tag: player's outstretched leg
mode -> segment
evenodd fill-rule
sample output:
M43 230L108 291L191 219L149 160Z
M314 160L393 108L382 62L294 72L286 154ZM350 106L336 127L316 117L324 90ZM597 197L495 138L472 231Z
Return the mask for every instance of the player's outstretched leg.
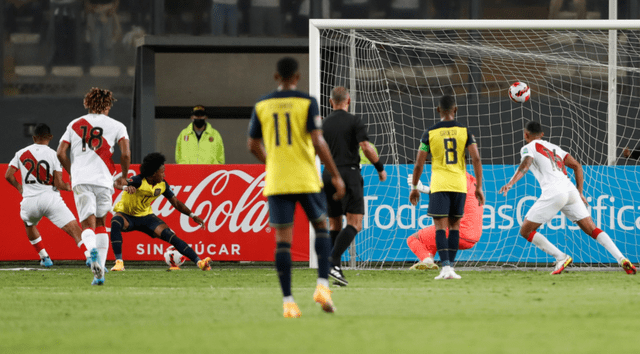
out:
M636 269L634 265L625 257L623 255L607 233L597 227L593 229L590 235L593 238L604 247L608 250L611 255L615 258L623 269L627 274L636 274ZM589 222L591 220L589 217L589 221L586 222L589 224L593 224L593 221ZM582 219L579 223L582 227Z
M198 257L195 251L185 242L178 237L171 229L167 227L161 232L160 237L163 241L167 242L174 246L176 250L188 258L198 266L201 270L206 271L211 270L211 258L207 257L202 260Z

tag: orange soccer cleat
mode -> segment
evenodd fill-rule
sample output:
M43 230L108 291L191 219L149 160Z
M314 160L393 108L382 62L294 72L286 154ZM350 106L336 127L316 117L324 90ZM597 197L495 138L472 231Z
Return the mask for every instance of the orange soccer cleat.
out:
M198 266L201 270L206 271L212 270L211 269L211 264L210 266L211 258L209 257L207 257L203 260L198 261Z
M125 269L124 265L123 260L121 260L117 259L114 266L111 269L111 271L125 271Z
M284 302L283 305L284 312L283 316L286 318L298 318L302 315L296 303L292 302Z
M318 284L314 293L313 297L314 301L322 306L323 311L328 312L326 313L331 313L335 312L335 308L332 301L331 296L331 290L327 287L323 285Z

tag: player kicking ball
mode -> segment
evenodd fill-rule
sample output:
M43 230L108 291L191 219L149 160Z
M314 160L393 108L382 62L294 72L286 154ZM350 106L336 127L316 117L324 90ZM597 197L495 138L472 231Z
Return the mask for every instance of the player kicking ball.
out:
M43 245L42 239L36 226L43 217L47 217L51 222L71 236L82 251L87 251L81 238L81 229L73 214L62 199L58 190L71 191L70 185L62 181L62 167L54 151L48 145L53 137L48 126L41 123L36 126L33 138L34 144L24 148L17 152L11 161L5 175L6 180L19 191L23 198L20 207L20 216L24 223L29 241L38 253L41 259L40 264L45 267L50 268L53 264ZM17 181L14 175L19 170L22 177L22 184Z
M483 208L479 203L475 195L476 185L476 178L472 175L466 172L467 184L467 194L463 216L460 221L460 230L459 249L461 250L473 248L479 240L482 234L482 224ZM410 267L410 270L418 270L439 269L438 265L434 261L434 255L437 253L435 225L431 225L418 231L407 238L407 243L412 252L418 257L419 261ZM416 189L422 193L429 194L430 188L419 183ZM412 186L412 175L408 180L409 185Z
M573 261L572 257L562 252L537 230L541 225L548 222L560 211L570 220L575 223L586 233L607 249L627 274L636 274L636 268L620 251L606 232L596 227L587 208L587 201L583 194L583 186L584 178L581 164L573 157L555 144L542 140L544 134L540 123L531 120L526 126L524 132L524 139L527 143L521 150L521 163L509 182L498 191L505 196L512 186L531 170L542 188L542 194L528 212L520 229L520 235L543 251L556 259L554 270L550 273L553 275L562 273ZM567 174L566 166L573 169L576 181L575 186Z
M111 221L111 245L117 261L111 271L125 271L122 253L122 232L139 231L144 233L153 238L157 238L169 243L177 250L196 264L201 270L206 271L211 270L211 260L208 256L202 261L190 246L176 235L158 216L154 214L151 205L160 195L164 196L175 209L184 214L190 216L193 220L204 228L204 221L196 215L174 195L165 179L165 157L159 153L152 153L144 157L140 170L140 174L129 179L126 185L122 185L119 178L114 184L115 188L123 190L122 198L113 208L116 214Z

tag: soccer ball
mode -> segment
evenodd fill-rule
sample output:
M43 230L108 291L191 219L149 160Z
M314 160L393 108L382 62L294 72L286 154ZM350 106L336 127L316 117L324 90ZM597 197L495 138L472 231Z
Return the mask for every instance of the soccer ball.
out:
M530 89L526 83L520 82L514 82L510 87L508 92L511 100L517 103L523 103L529 100L531 93Z
M166 249L166 250L164 254L164 258L166 263L169 267L178 267L184 263L187 259L188 258L184 256L179 252L172 246L171 246Z

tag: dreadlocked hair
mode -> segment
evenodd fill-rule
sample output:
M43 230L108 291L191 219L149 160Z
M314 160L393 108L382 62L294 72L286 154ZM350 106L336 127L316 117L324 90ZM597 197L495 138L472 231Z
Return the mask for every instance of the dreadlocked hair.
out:
M113 96L112 92L108 90L95 87L93 87L85 96L83 103L85 108L89 109L90 113L95 113L99 114L104 112L107 109L111 108L116 100Z

